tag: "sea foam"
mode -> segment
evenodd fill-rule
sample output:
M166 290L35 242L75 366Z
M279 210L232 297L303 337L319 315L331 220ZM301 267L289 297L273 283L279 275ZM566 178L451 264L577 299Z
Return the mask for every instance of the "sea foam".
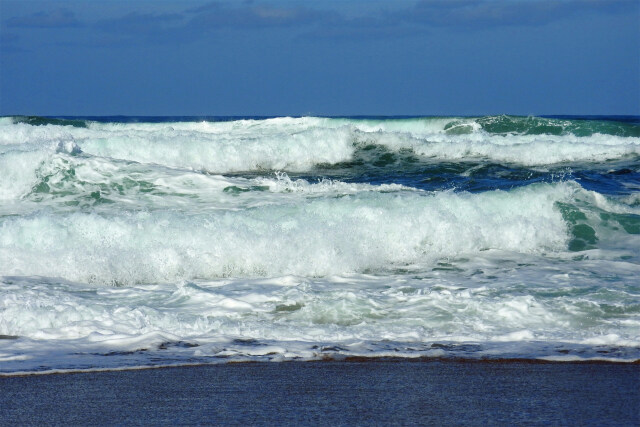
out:
M640 274L640 206L637 195L640 132L636 122L490 116L471 118L357 119L305 117L219 121L146 122L22 117L0 118L0 374L259 360L311 360L348 357L529 358L636 361L640 345L640 295L636 279Z
M124 284L159 282L196 278L213 278L229 276L264 276L288 274L311 276L379 270L415 264L433 263L437 259L493 250L529 253L564 250L568 238L567 226L555 203L569 197L574 192L573 185L543 185L508 192L498 191L476 194L455 193L365 192L340 197L290 201L284 193L283 203L271 204L248 210L218 210L193 213L162 211L123 212L106 216L98 213L71 212L66 214L52 214L45 211L22 217L5 217L0 219L0 270L9 275L41 275L85 282Z
M490 133L476 122L468 119L469 133L452 133L447 126L454 119L440 119L372 122L367 120L308 118L281 118L262 120L243 120L230 122L142 123L111 124L90 123L87 128L55 125L31 126L24 123L4 124L0 133L0 143L7 145L54 143L58 145L70 145L89 155L217 173L272 170L307 171L318 165L332 165L351 161L358 150L373 146L379 146L391 150L410 150L419 156L429 159L452 160L486 159L525 165L546 165L567 162L602 161L640 155L640 137L603 134L596 132L583 135L510 132Z

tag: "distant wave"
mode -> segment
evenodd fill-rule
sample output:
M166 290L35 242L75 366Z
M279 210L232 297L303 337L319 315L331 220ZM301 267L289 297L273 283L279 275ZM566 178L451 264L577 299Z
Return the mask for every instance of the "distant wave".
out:
M640 126L628 122L571 120L530 117L488 116L477 118L422 118L385 120L324 118L311 117L224 121L220 122L106 123L90 121L32 118L7 118L0 120L0 155L18 151L30 151L29 146L55 151L61 148L95 156L216 173L256 171L308 171L320 166L360 163L377 165L395 162L398 168L406 169L409 154L422 161L488 160L500 163L528 165L555 165L570 162L599 162L640 155Z

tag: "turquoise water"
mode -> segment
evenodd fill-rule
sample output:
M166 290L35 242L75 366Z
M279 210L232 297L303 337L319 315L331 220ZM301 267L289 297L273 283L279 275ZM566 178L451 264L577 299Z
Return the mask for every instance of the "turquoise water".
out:
M631 361L640 359L640 195L640 119L636 117L484 117L327 118L315 117L236 118L150 117L68 118L0 117L0 371L5 373L250 360L307 360L350 356L387 357L541 358L557 360L596 359Z

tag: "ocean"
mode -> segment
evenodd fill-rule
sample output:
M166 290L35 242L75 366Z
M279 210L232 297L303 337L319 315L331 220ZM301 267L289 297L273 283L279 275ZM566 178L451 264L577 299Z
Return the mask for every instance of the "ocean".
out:
M256 361L302 361L365 358L638 362L640 353L640 117L522 117L501 115L478 117L57 117L0 117L0 375Z

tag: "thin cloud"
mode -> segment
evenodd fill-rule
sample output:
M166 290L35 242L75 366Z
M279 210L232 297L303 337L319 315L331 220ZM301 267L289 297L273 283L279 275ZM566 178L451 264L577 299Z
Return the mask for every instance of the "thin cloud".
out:
M629 12L638 9L638 3L633 0L466 0L420 0L414 7L398 13L408 22L425 25L469 29L503 26L521 26L542 25L582 13L612 13Z
M81 22L76 18L74 13L68 9L64 8L61 8L49 11L40 11L24 16L13 17L6 20L7 27L22 28L55 28L76 27L81 26Z
M193 14L188 25L208 30L220 28L231 28L247 30L254 29L286 27L303 27L326 22L336 17L338 13L317 10L304 7L277 7L269 5L255 5L251 3L236 7L227 7L218 3L212 3L187 11Z
M165 43L191 41L207 37L221 30L230 31L246 31L284 28L309 29L315 28L322 23L327 23L339 20L338 14L333 12L320 11L303 7L279 7L246 3L231 7L217 3L210 3L199 7L187 9L181 12L160 14L155 13L132 12L122 16L98 21L95 26L105 33L110 34L120 41L142 39Z
M315 27L314 29L307 31L300 35L300 38L310 40L317 39L321 40L326 39L333 39L343 41L379 40L404 38L427 34L430 31L424 27L414 25L403 20L393 14L388 14L378 11L376 13L365 16L353 17L335 16L333 19Z
M280 29L289 33L292 39L356 41L422 37L438 29L450 31L472 31L503 26L527 26L542 25L582 14L639 14L640 4L637 0L423 0L415 2L399 4L387 9L364 3L355 16L337 3L330 9L288 3L264 2L210 3L173 12L158 13L148 7L119 16L106 18L84 24L77 19L73 11L64 8L5 19L4 29L46 28L51 29L82 26L87 30L83 39L73 41L88 44L115 45L145 43L182 43L214 37L221 32L265 32Z
M177 13L163 14L132 12L126 15L116 18L100 20L96 25L99 28L104 31L117 33L123 35L136 35L154 33L175 27L183 22L184 16Z

